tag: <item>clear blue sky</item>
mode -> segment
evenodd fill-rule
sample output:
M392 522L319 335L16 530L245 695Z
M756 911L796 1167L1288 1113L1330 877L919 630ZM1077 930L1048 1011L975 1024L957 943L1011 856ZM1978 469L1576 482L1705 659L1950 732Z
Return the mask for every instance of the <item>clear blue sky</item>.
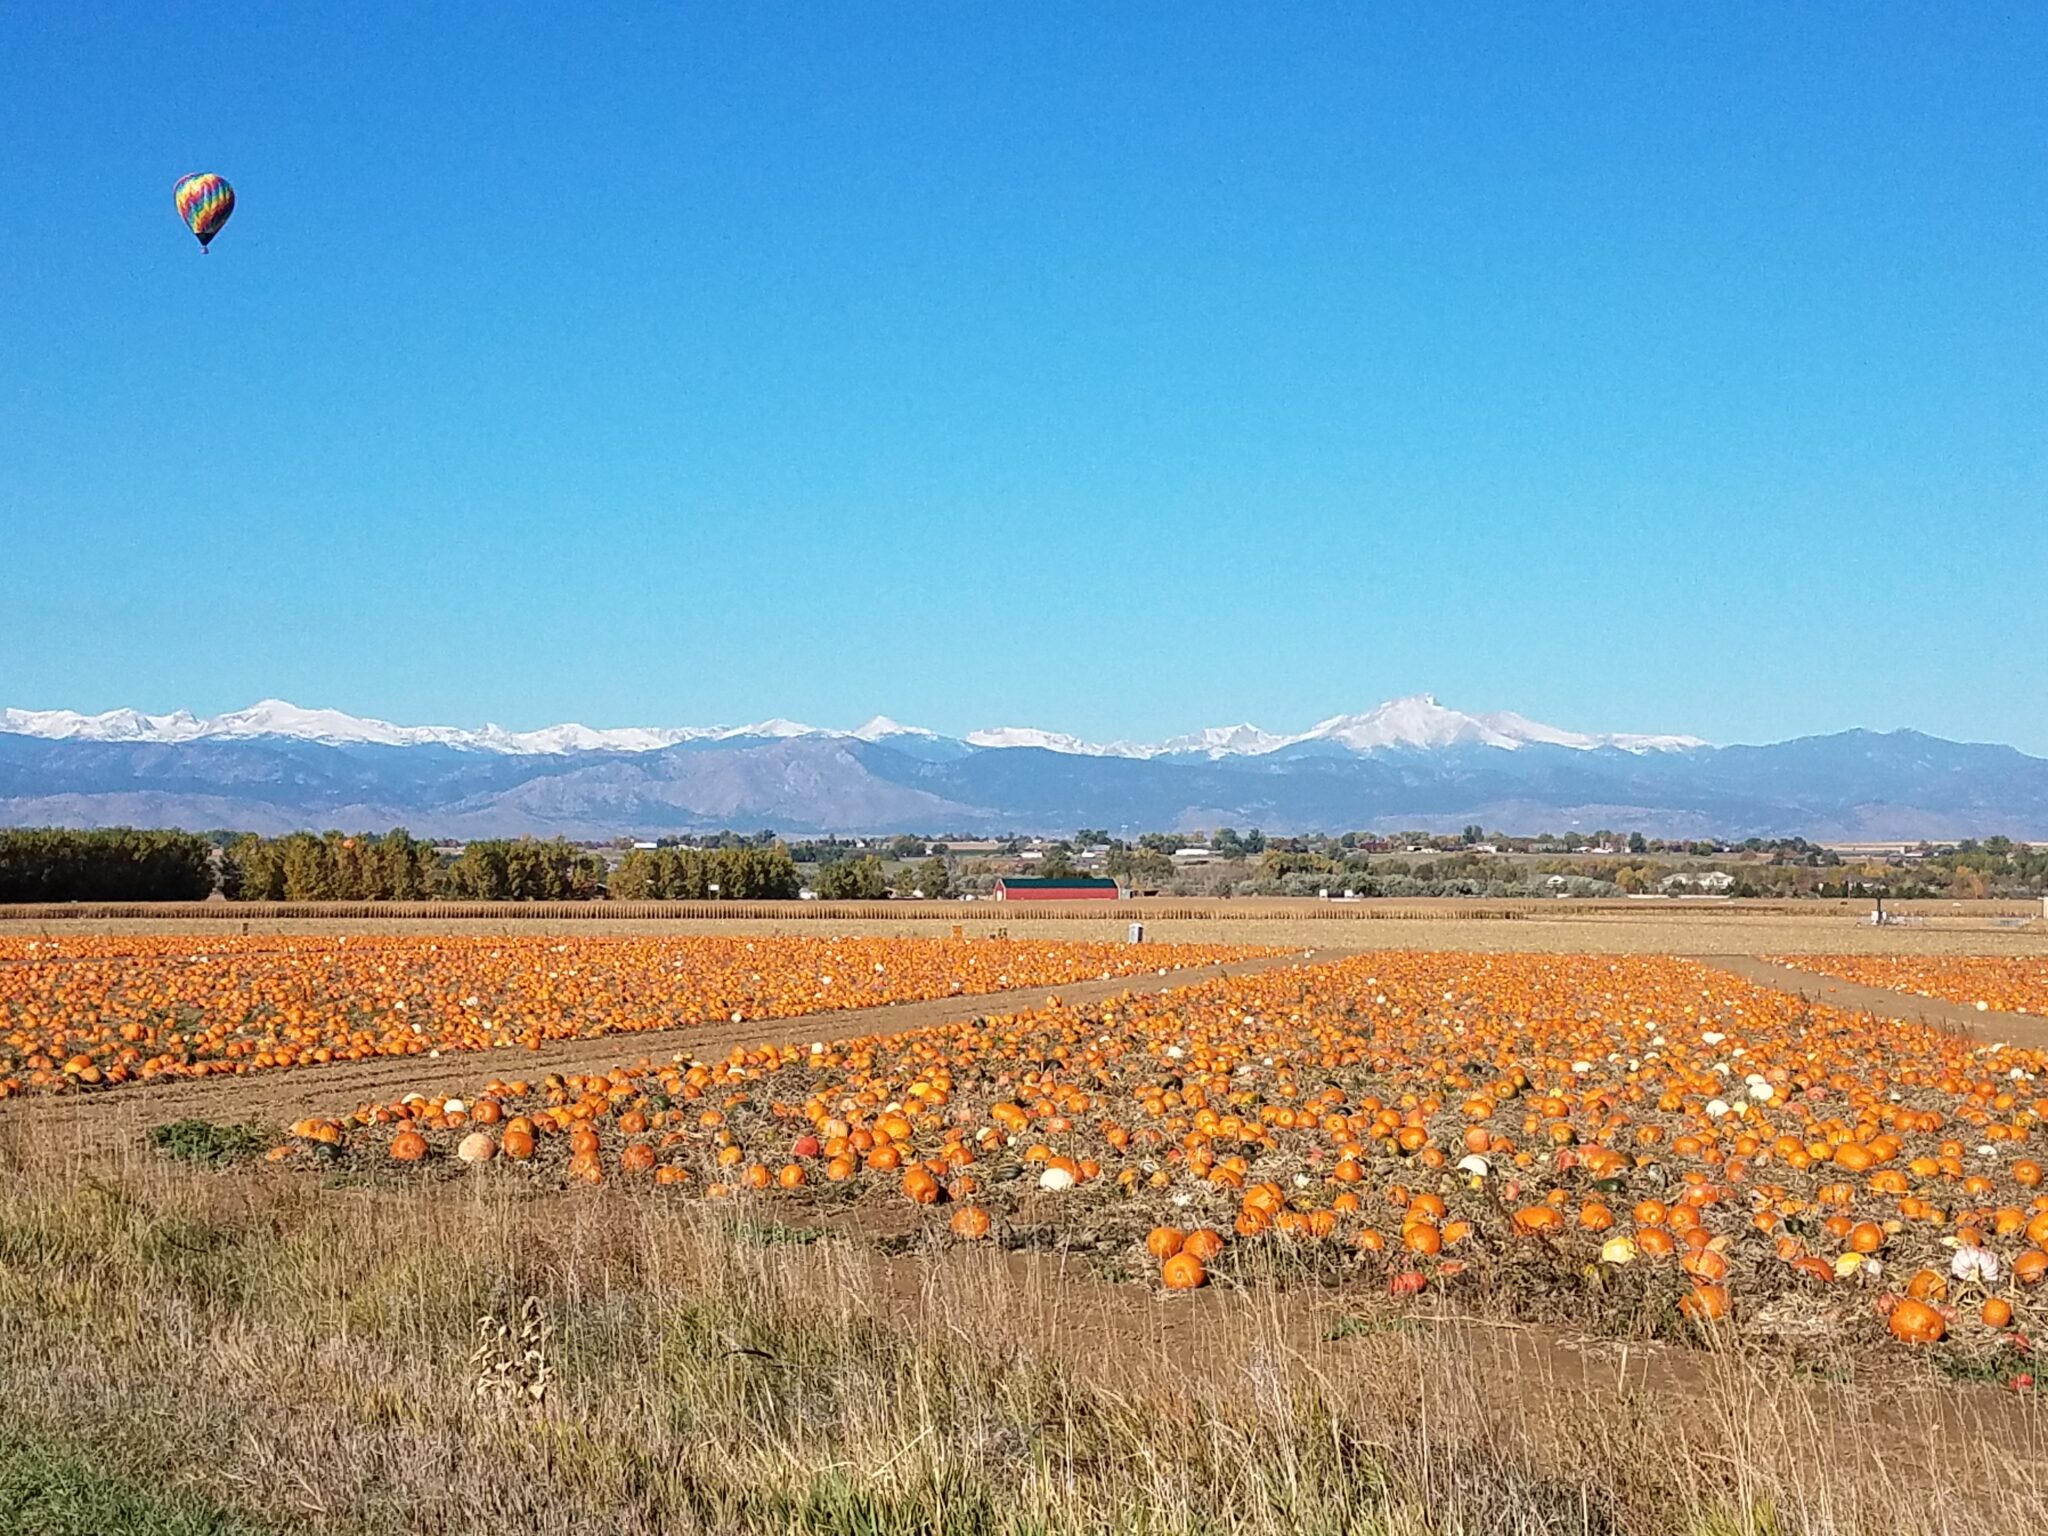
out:
M848 5L97 5L84 0L0 15L0 131L14 179L0 236L0 704L219 711L268 695L415 722L691 723L781 715L846 726L877 710L947 730L1006 722L1137 737L1245 718L1282 730L1414 690L1590 729L1670 729L1747 741L1862 724L2048 746L2048 8L2037 6ZM201 168L229 176L241 206L206 259L172 213L173 180Z

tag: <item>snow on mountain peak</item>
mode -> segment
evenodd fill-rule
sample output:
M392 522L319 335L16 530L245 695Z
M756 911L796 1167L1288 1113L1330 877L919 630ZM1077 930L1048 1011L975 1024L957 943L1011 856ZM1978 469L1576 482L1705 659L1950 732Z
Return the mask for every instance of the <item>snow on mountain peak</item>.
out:
M362 742L389 745L411 745L429 738L434 728L406 728L382 720L361 718L330 709L303 709L282 700L266 699L244 710L227 713L206 722L201 735L223 737L284 736L336 743Z
M1286 744L1289 738L1274 735L1248 723L1208 728L1168 739L1152 750L1158 755L1199 754L1213 759L1239 755L1262 755Z
M1682 735L1614 733L1578 733L1542 724L1512 712L1499 712L1476 717L1488 728L1522 743L1557 745L1584 751L1610 747L1632 752L1685 750L1707 745L1701 738Z
M783 739L808 735L821 734L816 728L781 717L774 717L769 719L717 733L721 739L733 739L743 737L759 737Z
M1466 744L1513 749L1523 744L1512 736L1497 730L1479 718L1442 706L1433 695L1422 694L1389 700L1364 714L1336 716L1321 722L1295 741L1333 741L1359 752L1394 747L1434 750Z
M1125 743L1098 744L1085 741L1073 735L1027 727L1001 727L969 733L963 740L967 746L982 748L1036 748L1070 755L1143 757L1153 755L1154 750Z
M105 741L173 741L189 739L200 732L203 722L184 710L154 717L132 709L117 709L93 716L70 710L33 711L0 707L0 732L47 739L75 739Z
M46 739L157 743L266 737L397 747L428 745L520 755L653 751L681 744L817 737L877 742L899 737L945 742L938 733L877 715L850 732L823 730L779 717L741 726L593 728L572 722L519 733L499 727L404 726L329 709L306 709L275 698L205 720L185 711L153 716L126 708L89 716L75 711L0 709L0 732ZM1445 706L1428 693L1389 700L1366 713L1333 716L1297 735L1276 735L1248 723L1203 729L1155 744L1093 743L1069 734L1013 725L973 732L961 739L967 748L1033 748L1071 755L1144 759L1180 755L1222 758L1266 755L1292 746L1325 743L1359 753L1395 749L1430 751L1472 746L1508 750L1538 745L1584 751L1612 748L1633 752L1682 751L1706 744L1691 736L1580 733L1549 726L1509 711L1474 716Z
M937 740L938 733L924 728L905 725L885 715L877 714L849 733L853 737L862 741L875 742L891 737L909 736Z

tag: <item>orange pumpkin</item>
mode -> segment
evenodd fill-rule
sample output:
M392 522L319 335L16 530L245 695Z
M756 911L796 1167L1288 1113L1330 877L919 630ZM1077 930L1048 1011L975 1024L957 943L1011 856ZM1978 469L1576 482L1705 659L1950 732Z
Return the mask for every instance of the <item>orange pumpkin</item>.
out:
M1681 1299L1679 1305L1681 1313L1689 1319L1698 1322L1716 1321L1726 1317L1729 1305L1729 1294L1723 1286L1711 1283L1699 1283Z
M1206 1271L1201 1259L1184 1249L1166 1259L1161 1268L1162 1283L1168 1290L1192 1290L1206 1284Z
M986 1209L977 1205L962 1205L955 1210L949 1222L949 1229L954 1236L966 1240L979 1240L987 1237L992 1229L992 1218Z
M1946 1321L1936 1308L1923 1301L1909 1297L1900 1299L1892 1308L1887 1321L1890 1332L1903 1341L1919 1344L1939 1342L1946 1334Z
M1180 1252L1186 1241L1186 1234L1179 1228L1168 1226L1160 1226L1152 1229L1147 1235L1146 1244L1147 1252L1155 1259L1162 1262Z

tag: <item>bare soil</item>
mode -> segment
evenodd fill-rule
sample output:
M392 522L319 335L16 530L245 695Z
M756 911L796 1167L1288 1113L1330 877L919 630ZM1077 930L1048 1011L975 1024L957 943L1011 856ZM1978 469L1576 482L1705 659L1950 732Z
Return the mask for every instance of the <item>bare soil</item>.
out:
M1143 921L1150 941L1278 946L1286 948L1754 956L1772 954L2048 955L2048 920L2010 903L1921 903L1899 923L1873 927L1867 904L1826 902L1794 904L1683 903L1583 904L1563 902L1350 904L1244 900L1212 903L1122 902L1097 914L1036 915L1022 902L996 916L992 905L973 908L978 917L965 921L951 908L905 903L902 915L681 917L652 919L523 916L262 917L217 903L218 915L187 918L141 917L0 920L0 937L93 933L514 934L734 934L944 936L959 930L1024 939L1119 942L1132 921Z

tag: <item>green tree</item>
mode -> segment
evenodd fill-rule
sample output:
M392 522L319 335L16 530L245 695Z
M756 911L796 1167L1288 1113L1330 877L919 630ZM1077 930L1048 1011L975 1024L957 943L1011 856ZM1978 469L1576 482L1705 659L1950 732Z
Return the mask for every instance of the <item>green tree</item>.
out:
M880 900L887 894L887 879L882 861L873 854L856 859L840 860L820 869L816 890L823 900Z
M1172 878L1174 871L1171 859L1153 849L1140 847L1113 850L1105 859L1106 872L1130 884L1143 886L1156 885Z
M338 882L331 851L325 839L306 833L293 833L283 839L282 856L286 901L311 901L336 899Z
M84 831L46 828L0 831L0 901L185 901L205 899L215 887L214 845L206 838L180 832L118 828Z
M493 841L474 841L467 844L447 869L446 878L448 893L458 899L489 901L509 899L512 888L512 877L507 844Z

